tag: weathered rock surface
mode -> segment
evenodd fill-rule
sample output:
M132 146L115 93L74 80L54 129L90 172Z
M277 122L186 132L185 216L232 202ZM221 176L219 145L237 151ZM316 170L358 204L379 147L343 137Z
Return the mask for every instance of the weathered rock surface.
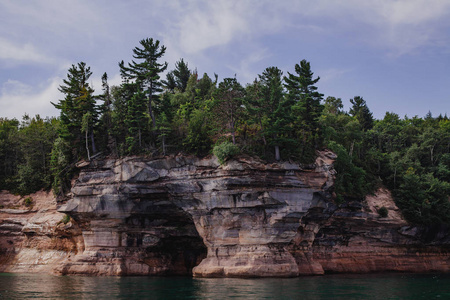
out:
M0 195L0 272L53 272L54 267L58 264L68 259L68 257L77 253L77 238L81 235L81 231L75 229L71 223L65 224L62 221L65 214L57 212L56 200L51 193L41 192L36 193L29 196L32 201L28 208L25 204L24 197L15 196L1 190Z
M30 210L4 203L0 213L0 267L7 271L51 271L62 274L117 275L145 275L192 274L199 277L283 277L340 272L411 271L409 272L450 271L450 237L448 228L412 228L403 220L388 191L381 190L361 203L354 202L337 207L331 198L334 174L332 166L334 153L321 151L314 165L307 168L292 163L266 164L248 157L241 157L220 166L216 158L199 159L194 157L176 156L150 160L140 157L95 161L83 168L72 189L73 197L56 211L56 201L48 207L37 207ZM376 211L381 205L388 208L388 217L382 219ZM71 223L60 223L65 213L71 217Z

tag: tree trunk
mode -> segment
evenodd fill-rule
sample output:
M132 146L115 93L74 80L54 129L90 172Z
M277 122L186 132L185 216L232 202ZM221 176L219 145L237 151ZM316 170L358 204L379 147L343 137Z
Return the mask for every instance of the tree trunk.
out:
M233 144L236 144L235 135L234 121L229 125L231 125L231 129L232 139Z
M86 149L89 162L90 160L90 155L88 143L88 130L86 130L85 137L86 145Z
M152 103L152 95L153 83L150 83L149 91L148 102L148 111L150 116L152 120L153 129L154 128L156 128L156 121L153 113L152 106L151 101Z
M354 144L355 142L354 139L351 145L350 152L349 150L350 161L352 161L352 157L354 148Z
M165 157L166 153L165 138L165 134L163 134L162 137L162 144L163 154Z
M262 133L263 131L262 137L264 145L267 146L266 138L265 137L262 123L261 118L262 117L260 117L259 121L261 129Z
M434 154L433 156L434 152L434 149L435 145L433 145L430 150L431 162L432 166L434 166L434 156L433 158Z
M275 157L276 161L280 161L280 152L279 147L277 144L275 147Z
M142 148L141 137L141 130L139 127L138 133L139 147Z
M96 154L97 152L94 139L94 134L93 129L92 129L90 134L92 147L93 154Z

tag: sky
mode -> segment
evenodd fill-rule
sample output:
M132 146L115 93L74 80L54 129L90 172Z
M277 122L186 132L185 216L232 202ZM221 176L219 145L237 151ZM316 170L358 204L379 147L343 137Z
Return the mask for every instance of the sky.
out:
M91 83L97 93L101 94L101 76L106 71L110 85L119 85L121 81L118 64L122 60L131 62L133 48L138 47L140 39L151 38L160 41L167 49L162 61L169 62L168 70L174 69L175 63L183 58L191 70L197 70L200 76L206 73L213 79L215 72L221 79L235 76L242 85L252 82L266 67L277 66L286 76L303 59L309 60L314 76L319 76L318 90L326 96L341 98L347 111L350 106L349 100L355 96L362 96L376 119L381 119L386 112L395 112L401 117L425 116L430 110L433 116L450 113L450 0L304 0L254 0L218 0L212 1L178 0L126 0L0 0L0 117L21 119L24 114L46 117L59 116L59 111L51 105L64 97L58 90L71 65L82 61L92 68Z

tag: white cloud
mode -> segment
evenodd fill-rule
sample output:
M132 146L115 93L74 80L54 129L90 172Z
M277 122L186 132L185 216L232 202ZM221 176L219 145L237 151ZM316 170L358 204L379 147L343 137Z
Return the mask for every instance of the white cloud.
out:
M30 63L28 62L37 63L50 63L54 62L54 60L40 53L32 44L28 43L23 44L19 45L0 37L0 60L8 60L8 63L12 63L11 61L18 63Z
M240 12L235 7L240 5L231 1L217 1L213 2L204 2L200 4L189 1L189 6L177 9L179 19L175 18L174 23L168 23L169 29L169 33L164 36L167 42L182 49L189 54L196 53L214 46L227 44L238 34L242 34L248 31L248 26L247 22Z
M61 84L61 78L52 78L39 88L35 88L18 81L9 80L2 86L0 98L0 117L15 118L20 119L26 113L31 116L38 114L42 117L53 116L58 116L59 112L51 105L50 101L56 103L62 96L57 87Z
M317 18L320 14L325 18L332 18L340 25L334 30L341 31L341 34L350 33L354 34L354 38L377 48L387 49L391 54L400 55L413 52L421 47L433 44L444 44L441 40L447 40L447 30L450 26L449 18L450 14L450 1L442 0L431 1L427 0L399 0L395 1L387 0L361 1L355 0L337 2L333 1L321 1L322 4L326 3L328 5L318 5L314 13ZM358 33L359 27L363 29Z
M188 54L192 54L199 53L212 47L226 45L232 43L248 43L265 34L275 32L282 28L286 23L280 10L280 5L274 2L264 1L239 1L219 0L217 1L182 1L180 5L174 6L170 20L165 24L167 28L163 35L165 43L172 46L181 49Z
M73 34L81 32L87 35L92 31L98 32L99 28L93 25L99 25L103 22L102 14L98 13L100 8L90 1L51 0L39 1L7 0L3 0L0 5L2 12L0 12L4 22L18 26L15 30L21 30L24 32L37 30L48 33L59 34L63 36L70 32ZM3 32L8 32L8 29L3 28ZM36 24L40 24L37 29Z

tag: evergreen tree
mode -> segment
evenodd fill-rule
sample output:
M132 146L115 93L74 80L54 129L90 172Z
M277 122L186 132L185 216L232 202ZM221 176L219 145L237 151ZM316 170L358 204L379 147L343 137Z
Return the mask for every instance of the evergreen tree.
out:
M155 118L152 106L154 101L157 101L158 94L162 91L160 78L160 74L166 70L168 65L167 62L159 63L158 60L165 54L166 48L165 46L161 45L159 40L153 40L153 38L142 39L139 43L143 48L135 47L133 50L133 58L139 61L137 62L133 60L126 67L122 60L119 64L120 70L122 77L126 80L135 80L141 90L145 91L148 97L147 103L148 113L152 121L153 127L156 127L156 118Z
M247 107L251 115L255 117L259 124L263 133L263 140L264 144L270 144L274 150L276 160L280 160L280 146L285 146L292 144L292 140L289 136L290 130L290 124L292 121L292 115L289 103L285 97L282 82L282 71L275 67L270 67L265 69L263 73L259 77L260 81L255 81L254 84L248 87Z
M172 93L174 93L176 88L177 88L177 83L174 74L173 70L166 74L166 80L163 80L161 81L164 88Z
M19 121L16 119L0 118L0 189L6 189L11 190L14 186L14 178L17 174L17 169L19 162L19 156L20 150L17 135L18 137Z
M240 117L242 110L243 99L244 93L244 89L236 79L237 78L225 78L219 85L214 95L215 99L215 112L218 117L220 122L225 125L228 129L231 135L233 144L236 144L236 131L237 123Z
M330 96L326 98L324 105L324 111L322 111L326 114L330 114L335 115L342 113L343 105L341 98L337 98Z
M99 97L103 102L100 108L101 116L101 123L103 126L101 129L103 134L101 135L104 137L103 144L105 144L107 148L109 153L113 153L117 155L116 151L116 147L115 140L112 135L113 130L112 119L112 98L110 90L110 87L108 83L108 77L106 71L102 77L102 86L103 94Z
M321 131L319 119L323 108L321 102L323 95L318 92L315 85L320 79L320 77L313 79L313 73L310 67L310 63L303 59L300 63L295 65L295 75L288 72L288 77L284 76L285 85L287 92L287 99L292 105L293 112L296 117L294 124L301 140L301 153L305 160L312 160L315 155L315 150L318 146L321 135Z
M86 113L90 113L92 120L88 129L91 142L92 151L95 155L96 149L94 135L94 126L98 120L98 112L95 98L93 95L94 91L90 86L88 81L92 73L83 61L73 66L68 70L67 79L63 79L63 84L58 88L66 97L57 104L52 103L56 108L60 110L60 117L61 123L59 135L73 145L74 151L73 159L78 159L82 152L84 138L81 130L83 117Z
M186 64L182 58L180 61L176 62L175 66L175 70L173 72L174 76L176 80L177 86L180 90L182 92L186 91L187 84L191 74L191 72L188 67L188 66L187 62Z
M21 160L18 166L17 186L16 190L21 194L27 194L35 192L43 188L50 188L52 183L52 176L50 170L50 154L56 135L56 125L58 121L55 119L43 119L38 115L32 118L25 114L18 135L21 156Z
M139 91L133 95L128 104L128 110L125 122L128 127L128 132L129 134L126 141L128 148L128 153L135 154L139 152L143 147L143 135L145 134L148 127L148 115L146 112L146 101L144 92Z
M310 67L310 63L303 59L300 63L295 65L295 72L299 75L297 76L288 72L288 76L284 78L288 97L294 104L294 108L298 115L300 121L303 126L306 126L307 130L313 131L318 129L318 120L323 108L321 102L323 95L318 92L315 85L320 79L320 77L313 79L313 73Z
M360 96L356 96L352 99L350 99L352 106L350 109L349 113L357 119L361 125L364 131L366 131L372 128L373 126L373 117L367 105L365 100L361 97Z
M128 128L125 122L128 112L128 105L129 99L131 99L136 91L136 85L128 83L123 83L119 86L115 86L111 87L112 107L112 111L111 115L112 125L111 130L115 148L114 152L120 156L124 156L127 152L125 142L126 138L128 134Z

